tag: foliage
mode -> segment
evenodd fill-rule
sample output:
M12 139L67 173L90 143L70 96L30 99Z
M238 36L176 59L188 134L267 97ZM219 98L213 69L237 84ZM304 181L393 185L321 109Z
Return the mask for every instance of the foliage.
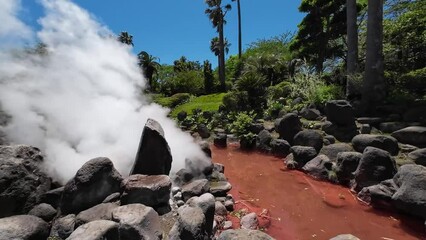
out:
M280 35L267 39L261 39L249 44L248 48L245 52L244 55L246 58L261 55L269 54L273 54L282 58L287 61L292 60L292 55L290 50L289 45L295 34L291 32L287 32Z
M278 117L279 113L284 107L284 106L281 102L277 101L270 101L268 104L268 108L265 110L264 115L263 117L266 119L273 119Z
M201 72L193 70L191 71L179 72L173 77L169 83L168 89L170 89L170 94L172 94L184 92L190 93L196 95L201 95L204 91L204 80Z
M289 78L288 62L283 59L280 55L270 54L264 54L260 55L253 56L248 58L246 62L243 70L243 74L251 73L261 75L266 81L267 85L273 85L282 81Z
M177 106L171 113L171 117L176 117L179 112L184 111L191 115L193 109L199 109L203 111L217 111L222 103L222 100L225 95L225 93L220 93L216 94L204 95L203 96L191 98L187 103Z
M289 84L291 83L284 81L282 82L272 86L268 87L267 92L267 99L270 100L277 100L281 98L285 98L289 96L291 91Z
M312 103L323 105L324 104L328 101L335 99L340 99L344 98L344 95L342 90L341 87L334 85L320 85L322 86L318 86L314 93Z
M133 36L128 33L129 32L124 31L122 32L121 32L119 36L117 38L118 41L124 44L133 46Z
M219 56L220 54L220 45L219 38L217 37L215 37L211 39L210 44L210 49L214 54L215 56ZM225 37L224 42L224 50L225 54L228 54L229 50L229 48L231 45Z
M304 71L297 73L293 79L293 80L289 85L290 92L290 96L293 100L299 97L308 102L313 102L316 91L317 88L326 84L321 80L321 75L316 73L312 73L307 71Z
M419 69L407 73L398 78L397 83L397 87L402 88L400 89L405 89L413 93L415 93L419 95L426 94L426 67Z
M204 87L204 89L206 94L209 94L213 92L214 84L214 76L211 63L207 60L203 62Z
M231 132L240 138L246 136L250 131L251 126L256 115L253 111L249 111L251 112L241 112L237 114L235 119L231 125Z
M192 96L188 93L178 93L169 97L165 97L160 94L156 95L153 96L153 101L156 103L161 105L162 106L170 108L175 108L175 107L188 101L191 97Z
M201 66L199 62L197 61L190 61L184 56L183 56L179 59L174 61L173 69L175 73L193 71L197 71L201 70Z
M247 92L248 99L248 107L254 110L259 111L265 106L266 102L266 83L267 81L265 77L261 75L254 72L245 72L235 83L235 87L237 91L243 92Z
M225 94L222 101L224 108L228 111L243 111L248 109L249 107L249 102L248 98L249 98L247 91L232 91Z
M142 51L137 55L138 57L138 64L142 70L145 76L148 80L149 89L154 90L153 81L153 76L158 73L158 69L160 65L157 61L156 63L157 58L151 55L144 51Z

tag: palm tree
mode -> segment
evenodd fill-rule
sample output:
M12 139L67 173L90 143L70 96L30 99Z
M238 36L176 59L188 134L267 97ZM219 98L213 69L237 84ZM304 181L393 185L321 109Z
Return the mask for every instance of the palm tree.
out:
M224 32L223 30L225 22L226 24L225 17L226 13L231 10L231 5L229 4L222 6L222 0L206 0L208 7L205 11L212 23L214 28L216 28L219 35L219 47L220 49L218 59L219 57L219 78L221 86L221 90L224 91L226 90L225 81L225 58Z
M238 53L239 59L241 59L242 53L242 35L241 18L241 11L240 0L232 0L233 2L237 1L238 20Z
M141 51L138 55L139 65L141 68L146 78L148 79L149 87L152 91L153 87L153 75L157 73L160 66L160 64L156 61L158 58L151 55L144 51Z
M374 111L376 106L384 99L386 91L385 90L383 59L383 0L369 0L368 3L367 37L366 57L365 64L365 72L362 95L362 109L364 113L370 113Z
M210 46L210 50L216 55L214 56L219 56L220 54L220 49L219 38L217 37L215 37L211 39ZM225 37L224 44L224 50L227 55L229 51L229 48L231 45Z
M124 31L123 33L122 31L118 37L118 41L120 41L120 42L128 45L132 45L133 47L133 36L128 33L129 32Z
M357 5L356 0L346 0L347 20L347 46L348 50L347 55L347 77L346 92L346 96L349 100L349 98L354 95L354 88L352 79L357 71L358 55L358 38L357 15Z

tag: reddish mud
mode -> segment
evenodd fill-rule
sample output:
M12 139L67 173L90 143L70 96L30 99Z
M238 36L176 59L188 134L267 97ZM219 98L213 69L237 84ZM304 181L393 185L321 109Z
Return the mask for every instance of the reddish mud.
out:
M268 226L267 219L272 220L266 232L278 240L283 239L287 240L298 239L302 240L313 239L328 239L340 234L350 233L363 240L375 239L382 240L411 240L426 239L423 222L406 216L402 216L392 212L375 210L360 203L347 188L325 182L317 181L298 171L286 170L282 159L257 153L248 153L242 152L235 147L229 147L225 149L220 149L212 146L213 161L225 165L225 174L233 186L232 193L237 202L237 210L246 208L261 214L264 208L268 211L261 220L264 226Z

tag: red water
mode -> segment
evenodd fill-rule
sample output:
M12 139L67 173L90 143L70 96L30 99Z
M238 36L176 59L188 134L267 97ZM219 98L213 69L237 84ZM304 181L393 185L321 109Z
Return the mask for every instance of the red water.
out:
M341 186L315 180L301 172L286 170L282 159L257 153L246 153L239 150L235 147L229 147L225 149L220 149L212 146L213 161L225 165L225 174L234 188L230 191L238 203L239 210L245 206L252 206L256 209L268 209L271 223L267 230L270 235L278 240L285 239L298 239L302 240L313 239L328 239L337 235L349 233L354 235L363 240L375 239L382 240L409 240L426 239L426 235L422 221L395 213L387 211L379 211L360 203L348 189Z

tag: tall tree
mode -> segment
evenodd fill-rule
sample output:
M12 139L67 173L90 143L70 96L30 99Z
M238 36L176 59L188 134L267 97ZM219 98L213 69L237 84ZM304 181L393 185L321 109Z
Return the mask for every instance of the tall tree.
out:
M225 78L225 61L224 28L224 24L226 23L225 18L227 12L231 10L231 4L222 5L222 0L206 0L208 7L205 11L213 25L214 28L216 28L219 35L219 44L220 48L219 57L219 69L220 91L226 91Z
M241 14L241 9L240 0L232 0L233 2L237 1L238 20L238 56L240 60L242 56L242 31Z
M134 45L133 42L133 36L128 33L129 32L123 31L123 33L122 31L118 37L118 41L120 41L122 43L133 46Z
M290 47L291 50L297 50L297 58L305 58L313 64L315 64L317 72L322 72L324 61L328 59L344 58L345 54L344 43L343 37L346 33L346 0L337 0L333 1L325 0L302 0L299 10L301 12L307 13L302 21L298 26L299 30L295 38Z
M220 51L221 51L220 47L219 38L217 37L215 37L211 39L210 45L210 49L215 55L216 56L220 56ZM229 44L227 39L225 37L224 44L224 48L225 54L228 54L229 50L229 46L230 48L231 44Z
M152 92L153 89L153 75L157 73L160 66L160 65L157 61L156 63L157 58L151 55L144 51L141 51L138 55L139 65L143 71L144 75L148 79L149 87Z
M213 89L213 85L214 77L211 63L207 60L205 60L203 64L204 85L204 89L206 94L208 94L212 93Z
M385 95L384 67L383 66L383 0L369 0L368 3L367 36L366 56L365 67L365 72L362 95L362 110L366 113L372 113L377 105L384 99Z
M346 96L349 100L354 94L354 85L352 80L353 76L357 71L358 59L358 40L357 11L357 5L356 0L346 0L347 26L347 75L346 92Z

